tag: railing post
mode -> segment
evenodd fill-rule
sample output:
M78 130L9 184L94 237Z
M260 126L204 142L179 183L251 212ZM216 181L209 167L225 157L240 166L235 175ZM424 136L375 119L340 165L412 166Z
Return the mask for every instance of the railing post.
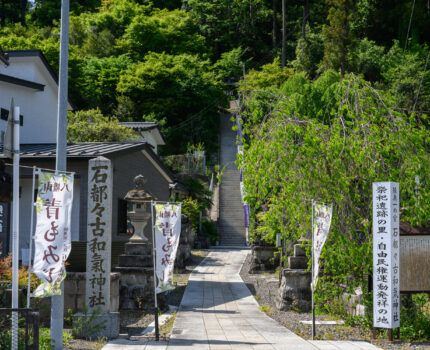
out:
M39 312L32 312L33 320L33 340L32 349L35 350L39 350Z

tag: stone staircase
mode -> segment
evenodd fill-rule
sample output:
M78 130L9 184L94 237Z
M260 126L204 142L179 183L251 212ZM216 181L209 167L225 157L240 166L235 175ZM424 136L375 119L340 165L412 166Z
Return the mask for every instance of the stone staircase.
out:
M244 211L240 193L240 174L235 163L237 151L236 136L236 132L232 130L233 124L230 119L230 114L220 115L220 163L223 173L219 190L219 208L218 229L221 246L246 246L246 237L244 223Z

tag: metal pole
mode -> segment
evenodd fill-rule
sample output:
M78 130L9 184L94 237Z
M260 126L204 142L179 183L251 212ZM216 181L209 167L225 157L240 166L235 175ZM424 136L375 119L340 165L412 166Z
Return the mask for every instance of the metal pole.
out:
M65 171L67 160L67 120L68 98L68 56L69 34L69 0L62 0L61 15L60 51L59 74L58 104L57 117L57 131L56 164L56 171ZM64 281L61 285L61 295L51 297L51 344L54 350L58 350L62 349L63 337L64 299Z
M282 0L282 68L284 68L286 63L286 26L285 11L286 13L285 4L285 0Z
M190 175L191 174L190 169L190 153L188 153L187 168L188 166L188 175Z
M202 165L203 169L203 175L206 175L206 157L204 153L203 155L203 167Z
M12 308L16 309L19 307L18 302L18 276L19 254L19 173L20 151L20 107L14 107L13 110L13 130L13 208L12 253ZM18 312L12 312L12 350L18 350Z
M312 278L311 282L312 300L312 341L316 335L315 322L315 316L314 295L314 245L314 236L313 238L314 232L314 222L313 224L314 218L314 200L312 200L312 209L311 230L311 241L312 261L312 275L311 273Z
M153 269L154 291L154 302L155 308L154 312L155 322L155 333L156 341L159 341L159 335L158 314L158 304L157 300L156 283L156 253L155 236L154 215L154 204L152 200L151 203L151 209L152 227L153 249Z
M27 295L27 308L30 308L30 294L31 274L32 266L31 262L32 254L32 245L34 237L33 232L34 209L34 199L33 197L35 185L35 178L36 168L34 165L33 169L32 188L31 207L30 205L31 210L30 227L29 234L30 232L29 251L29 255L28 262L29 260L28 270L28 274Z

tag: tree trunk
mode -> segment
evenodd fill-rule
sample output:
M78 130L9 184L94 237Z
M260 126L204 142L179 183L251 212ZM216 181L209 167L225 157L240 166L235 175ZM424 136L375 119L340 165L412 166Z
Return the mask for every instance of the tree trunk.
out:
M21 6L20 7L21 10L20 15L21 18L20 19L22 25L25 26L26 26L26 21L25 17L26 13L27 0L21 0L20 3Z
M277 0L272 0L272 9L273 13L272 20L272 44L273 48L276 48L277 40Z
M7 0L1 0L1 2L0 21L1 26L4 27L5 25L5 15L6 17L5 10L5 1Z
M310 0L304 0L303 14L302 27L302 38L305 39L306 39L306 24L309 20L310 16Z
M282 0L282 63L281 61L282 68L284 68L286 63L286 22L285 24L286 18L285 20L286 15L285 0Z

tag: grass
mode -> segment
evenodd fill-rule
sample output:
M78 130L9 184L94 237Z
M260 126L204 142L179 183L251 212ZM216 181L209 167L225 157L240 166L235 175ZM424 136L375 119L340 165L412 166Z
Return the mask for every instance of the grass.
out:
M107 344L107 338L103 337L102 337L100 338L99 338L90 344L90 347L95 349L100 350Z
M160 326L160 335L165 337L169 335L173 327L177 312L175 311L173 311L171 315L166 321L163 325Z
M198 250L194 250L190 253L195 257L205 258L208 254L208 252L206 251Z
M263 304L259 306L260 311L264 312L265 313L270 316L271 315L273 314L273 310L272 306L271 306L267 304Z

